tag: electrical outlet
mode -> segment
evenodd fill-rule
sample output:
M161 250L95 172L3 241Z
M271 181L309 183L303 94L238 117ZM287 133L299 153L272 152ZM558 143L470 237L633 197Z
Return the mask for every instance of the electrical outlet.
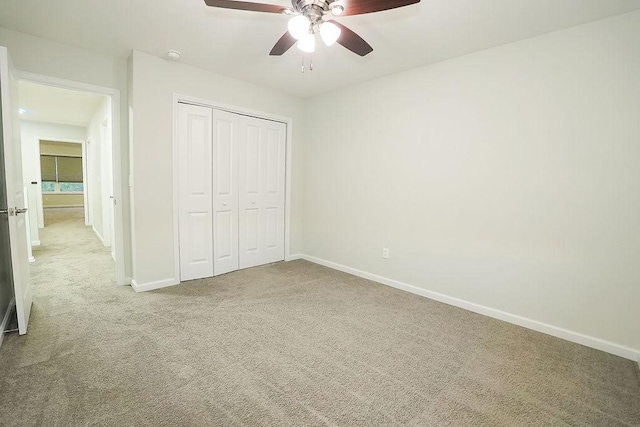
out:
M387 248L383 248L382 255L382 256L384 259L388 259L389 257L389 249Z

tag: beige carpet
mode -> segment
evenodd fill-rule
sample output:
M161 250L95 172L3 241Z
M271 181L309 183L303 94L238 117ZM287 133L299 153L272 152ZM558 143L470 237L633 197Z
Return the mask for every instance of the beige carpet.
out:
M0 426L138 425L143 426L263 426L290 425L395 426L484 425L488 426L551 425L599 426L640 425L640 384L635 363L302 261L264 266L144 294L135 294L130 287L117 287L112 281L114 267L108 252L83 225L80 212L58 211L48 216L33 270L35 297L28 336L8 335L0 352Z

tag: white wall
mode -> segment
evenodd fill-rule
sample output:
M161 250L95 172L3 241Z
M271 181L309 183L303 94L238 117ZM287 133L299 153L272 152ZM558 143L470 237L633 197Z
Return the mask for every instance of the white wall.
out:
M293 157L299 156L301 151L297 142L302 139L303 123L302 116L303 102L297 98L275 91L211 73L207 71L168 61L140 52L134 51L132 58L132 100L133 112L132 133L132 152L134 240L133 246L134 262L134 280L141 285L161 281L175 280L174 264L173 198L172 155L173 97L174 92L250 109L293 118ZM294 202L292 209L292 252L300 249L301 224L298 205ZM294 201L302 201L295 183L292 187ZM302 171L296 167L293 171L293 176L299 175ZM294 158L293 165L301 164Z
M111 225L109 207L112 184L111 165L109 161L111 133L110 129L111 119L111 99L106 97L96 109L88 126L86 137L87 141L88 175L89 188L88 197L90 221L94 231L106 246L110 246L110 229ZM103 135L102 124L107 121L107 134Z
M39 242L39 232L38 228L44 227L44 221L42 201L41 180L41 173L39 153L39 143L40 139L58 140L65 141L81 141L85 139L87 130L83 127L55 124L25 120L21 120L20 124L24 183L28 190L30 215L29 216L31 241L37 245ZM37 182L37 184L31 184L31 182Z
M120 90L120 134L121 146L120 159L122 170L129 170L128 144L127 85L127 65L125 59L112 57L10 30L0 27L0 46L6 46L17 69L21 71L116 89ZM122 193L122 200L118 208L123 211L124 244L126 276L130 277L131 273L130 230L128 180L124 171L121 185Z
M308 120L305 136L304 181L304 252L312 256L635 349L640 349L640 194L640 11L610 19L534 38L373 81L309 100L305 114L322 120ZM382 247L390 248L390 260L381 259Z

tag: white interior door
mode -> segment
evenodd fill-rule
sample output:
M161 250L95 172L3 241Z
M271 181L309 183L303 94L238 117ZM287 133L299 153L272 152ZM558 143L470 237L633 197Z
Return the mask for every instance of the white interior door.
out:
M24 202L23 206L28 209L27 210L24 215L25 215L26 228L27 250L27 256L30 263L35 262L35 258L33 257L32 246L32 242L30 222L30 209L28 193L28 188L24 186L23 191Z
M219 275L239 269L238 252L238 181L239 115L213 109L213 186L214 190L213 205L214 214L213 223L214 257L214 274Z
M204 107L182 104L178 104L178 145L179 226L180 270L181 281L213 276L214 270L213 256L212 207L212 109Z
M114 204L116 199L111 194L109 202L109 208L110 230L111 230L110 237L110 242L111 246L110 248L111 252L111 256L114 261L116 261L116 255L115 232L115 226L114 222L115 216L115 208Z
M93 225L93 191L91 175L93 171L91 167L93 158L93 147L90 140L86 140L84 154L87 159L83 159L84 167L83 171L84 191L86 201L85 210L85 225L89 226ZM42 197L38 198L41 202Z
M110 217L112 204L110 184L111 181L110 176L111 169L109 163L110 156L109 151L111 144L108 120L106 118L100 125L100 174L101 196L102 200L100 205L102 210L102 238L104 246L112 247L111 235L112 237Z
M113 163L113 127L112 120L108 118L107 123L105 146L106 155L104 172L107 191L105 198L105 203L108 207L107 214L107 218L109 234L109 241L112 259L116 262L116 250L115 215L115 206L116 200L114 194Z
M88 159L89 152L87 143L86 141L82 143L82 157L83 179L83 193L84 213L85 225L87 226L91 225L90 218L89 196L88 175L87 171Z
M284 260L285 220L285 172L286 124L250 117L242 117L240 121L239 172L239 267L245 268Z
M7 218L9 233L9 243L11 262L11 273L10 278L13 282L19 331L21 335L26 333L32 302L30 283L27 235L27 229L28 225L25 216L24 195L18 112L19 108L18 95L18 85L6 47L0 47L0 81L2 150L3 154L1 172L4 176L0 179L5 183L0 211L0 215Z

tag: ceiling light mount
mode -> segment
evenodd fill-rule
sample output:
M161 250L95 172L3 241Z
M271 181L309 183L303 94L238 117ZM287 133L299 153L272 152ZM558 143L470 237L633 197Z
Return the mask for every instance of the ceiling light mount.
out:
M303 13L305 10L314 6L324 11L328 11L330 2L325 0L292 0L292 5L295 10L300 13Z

